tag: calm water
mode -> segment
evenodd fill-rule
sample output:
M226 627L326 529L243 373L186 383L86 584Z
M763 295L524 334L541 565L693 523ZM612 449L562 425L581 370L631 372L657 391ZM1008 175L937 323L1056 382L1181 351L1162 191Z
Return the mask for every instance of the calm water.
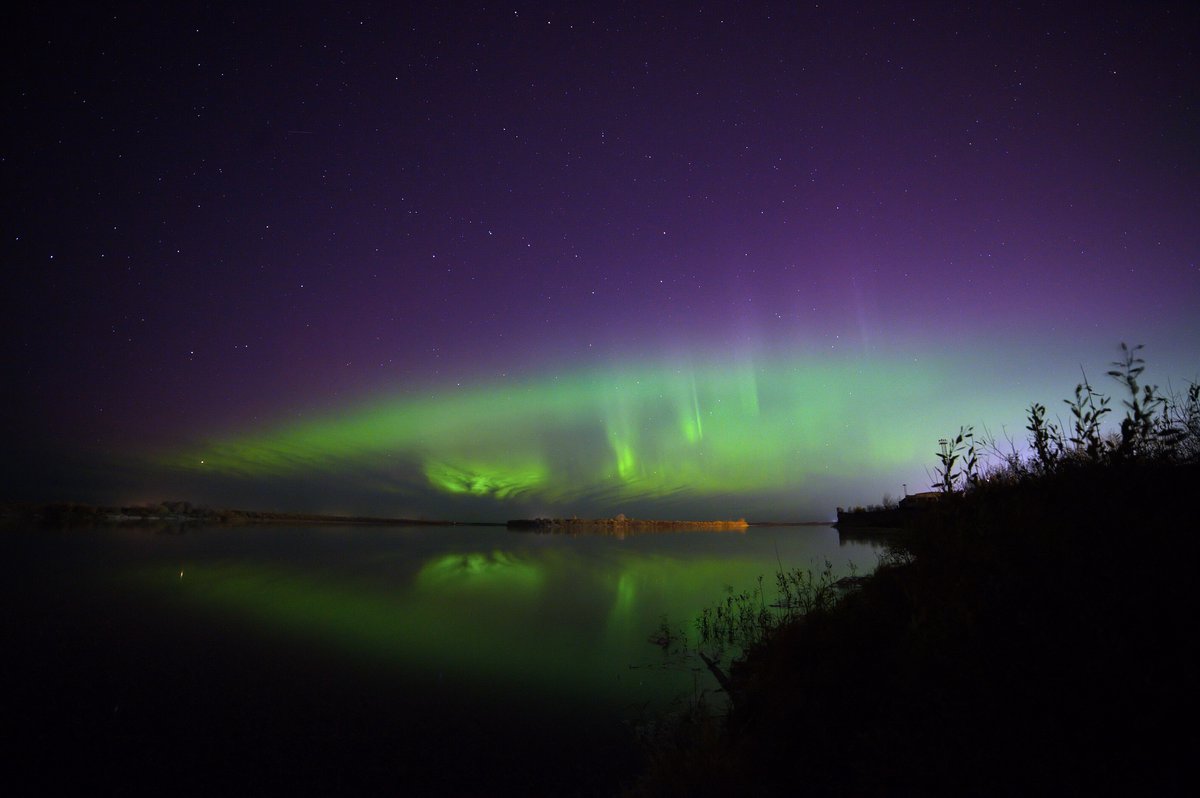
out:
M826 527L755 528L741 532L678 532L628 536L552 535L483 527L191 527L171 532L151 529L6 530L0 537L5 615L2 630L6 738L20 741L7 758L39 794L55 786L114 792L507 793L607 793L638 766L630 726L711 685L711 677L647 642L665 616L682 626L723 596L724 586L747 587L784 566L820 566L827 557L842 572L873 569L880 551L865 543L840 545L836 531Z

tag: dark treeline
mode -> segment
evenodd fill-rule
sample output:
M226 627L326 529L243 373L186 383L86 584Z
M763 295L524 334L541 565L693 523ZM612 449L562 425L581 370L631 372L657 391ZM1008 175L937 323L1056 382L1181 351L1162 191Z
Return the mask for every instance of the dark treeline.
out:
M451 525L457 522L363 516L245 510L207 507L184 501L168 501L154 504L115 506L101 506L72 502L33 504L10 504L0 507L0 518L23 523L35 523L50 527L88 526L137 523L156 524L266 524L275 523L308 524Z
M695 705L652 739L648 772L631 792L648 795L1105 794L1132 789L1139 794L1177 794L1192 788L1200 758L1193 645L1197 604L1192 570L1200 559L1195 526L1200 468L1200 396L1194 384L1184 398L1169 398L1139 384L1142 365L1136 349L1124 349L1112 372L1125 394L1120 425L1107 434L1100 424L1111 402L1085 381L1075 393L1066 430L1048 423L1043 405L1030 407L1028 455L997 451L989 467L968 428L941 443L937 476L945 494L890 539L891 551L874 575L839 593L821 576L800 580L805 605L766 605L751 592L728 600L723 614L705 613L696 650L716 672L730 700L720 715ZM740 641L743 653L726 666L704 652L715 638ZM780 585L797 585L797 575L780 574Z

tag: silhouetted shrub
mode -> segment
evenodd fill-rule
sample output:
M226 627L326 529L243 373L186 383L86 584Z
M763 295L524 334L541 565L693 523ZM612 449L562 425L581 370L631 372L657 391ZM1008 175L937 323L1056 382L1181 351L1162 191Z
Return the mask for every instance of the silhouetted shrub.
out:
M1200 388L1191 383L1184 397L1169 397L1141 384L1140 347L1125 347L1111 374L1129 393L1118 431L1106 434L1101 426L1110 402L1085 380L1076 387L1070 437L1046 421L1044 405L1034 404L1029 413L1030 455L1007 451L992 466L969 465L970 429L940 442L938 482L945 495L917 515L892 546L889 559L852 591L837 590L825 573L785 581L779 591L799 590L795 613L763 600L762 588L730 594L698 622L699 638L741 648L726 667L710 649L706 661L730 697L727 713L688 736L687 745L654 758L654 765L632 793L646 795L825 795L1091 793L1183 794L1192 788L1195 736L1178 725L1194 706L1194 662L1190 652L1198 600L1190 580L1163 570L1161 554L1186 564L1200 558L1200 538L1189 531L1196 485L1200 483Z

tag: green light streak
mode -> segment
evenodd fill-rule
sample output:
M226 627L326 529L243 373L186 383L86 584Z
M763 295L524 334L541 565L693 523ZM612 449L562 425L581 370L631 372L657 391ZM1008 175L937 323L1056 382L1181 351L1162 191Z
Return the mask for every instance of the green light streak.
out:
M497 383L425 396L385 399L308 421L279 424L209 442L195 450L162 458L160 464L235 477L333 474L358 467L394 475L394 488L509 501L517 499L563 505L586 495L614 502L638 498L741 493L794 487L812 476L854 476L927 460L947 415L937 387L945 382L942 368L886 360L845 362L799 360L631 370L598 370L552 379ZM904 425L897 423L897 405L903 408Z
M681 426L684 436L689 443L696 444L703 440L703 424L700 411L694 375L691 382L691 415L681 412Z
M472 494L478 496L490 496L501 499L517 496L534 488L546 480L546 469L539 464L534 463L508 467L473 464L468 466L458 466L431 460L425 464L425 474L433 486L449 493Z
M610 426L607 431L608 440L615 456L616 473L621 480L628 482L635 480L637 476L636 461L633 446L629 439L631 436L627 431L624 437Z

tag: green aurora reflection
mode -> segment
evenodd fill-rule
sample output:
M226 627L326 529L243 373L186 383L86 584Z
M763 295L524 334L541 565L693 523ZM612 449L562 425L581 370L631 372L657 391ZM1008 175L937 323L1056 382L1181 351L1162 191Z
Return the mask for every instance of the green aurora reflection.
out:
M844 573L850 558L865 570L873 565L874 555L868 547L841 549L827 531L788 534L773 550L738 533L699 533L701 554L653 552L663 538L635 546L607 539L580 552L577 541L556 540L551 548L521 535L513 546L442 550L414 563L404 546L371 561L361 573L242 558L189 559L184 567L171 564L143 565L125 571L126 584L229 623L306 642L361 663L413 669L415 673L442 673L464 687L483 693L519 685L552 698L618 706L669 698L692 687L692 672L661 668L661 652L646 641L664 614L687 629L703 607L720 599L722 585L751 586L772 563L780 547L790 562L801 553L813 554L832 545ZM632 665L657 663L650 672L630 671ZM417 530L416 534L440 537L439 531ZM363 530L349 530L349 535L371 535ZM767 601L775 596L767 580Z

